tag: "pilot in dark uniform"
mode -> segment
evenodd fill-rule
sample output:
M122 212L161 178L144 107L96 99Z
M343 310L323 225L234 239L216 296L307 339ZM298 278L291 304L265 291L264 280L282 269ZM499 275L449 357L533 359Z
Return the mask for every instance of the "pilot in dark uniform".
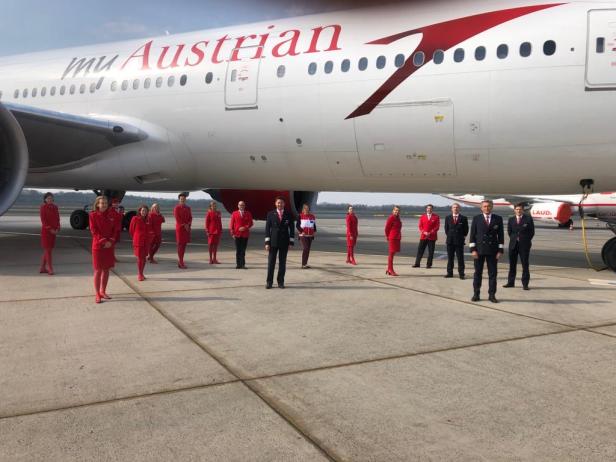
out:
M286 269L286 264L287 254L290 246L294 245L294 221L292 215L284 209L285 203L283 197L278 197L275 203L276 209L269 212L266 219L265 238L265 249L269 252L268 259L268 271L267 276L266 289L272 288L277 255L279 260L279 265L277 277L278 287L284 288L284 280Z
M504 252L504 238L503 221L502 217L491 213L493 208L493 202L489 200L483 200L481 206L482 214L475 216L472 222L469 240L470 249L474 259L475 269L473 284L474 294L471 301L479 301L484 263L487 263L489 278L489 300L494 303L499 303L495 296L497 284L497 262Z
M454 203L451 208L452 214L446 217L445 222L445 227L447 254L448 258L446 279L453 277L454 262L454 258L457 254L458 268L458 272L460 279L465 279L464 244L469 231L468 218L460 214L460 204Z
M529 290L530 273L529 268L529 259L532 242L535 232L534 223L532 217L524 214L523 204L517 204L515 207L515 216L509 218L508 224L509 246L509 267L508 282L502 287L509 288L514 287L515 283L518 255L521 261L523 270L521 279L524 290Z

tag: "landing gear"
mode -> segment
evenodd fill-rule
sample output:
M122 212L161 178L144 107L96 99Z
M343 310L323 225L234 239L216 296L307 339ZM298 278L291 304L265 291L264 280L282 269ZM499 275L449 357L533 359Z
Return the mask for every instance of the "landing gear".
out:
M85 230L89 225L89 216L85 208L83 209L73 211L70 217L70 224L73 229L78 230Z
M602 249L602 257L603 261L608 268L616 273L616 236L605 243ZM609 225L611 230L616 234L616 225Z

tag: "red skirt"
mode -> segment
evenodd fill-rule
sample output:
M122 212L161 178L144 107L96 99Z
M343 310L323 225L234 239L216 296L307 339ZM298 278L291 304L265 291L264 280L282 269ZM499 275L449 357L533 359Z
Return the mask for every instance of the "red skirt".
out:
M401 241L398 239L391 239L387 242L389 242L389 253L396 253L400 252L401 245Z
M347 235L347 247L355 247L357 241L357 237L356 237L353 239L351 239L351 236Z
M140 259L146 259L148 253L149 247L144 245L145 246L133 246L133 251L135 256Z
M208 244L211 245L218 245L220 241L221 235L219 234L208 234Z
M191 242L191 233L188 231L183 227L179 228L178 226L176 229L176 240L177 244L187 244Z
M53 249L55 246L56 239L56 235L44 229L41 233L41 244L42 248L46 250Z
M109 248L105 249L92 250L93 264L93 268L98 271L103 270L107 270L113 268L115 265L114 246Z

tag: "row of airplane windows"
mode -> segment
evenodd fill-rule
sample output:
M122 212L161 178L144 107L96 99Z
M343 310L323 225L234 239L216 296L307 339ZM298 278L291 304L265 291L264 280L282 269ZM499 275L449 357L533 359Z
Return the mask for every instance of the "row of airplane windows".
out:
M556 53L556 43L552 40L546 40L543 45L543 54L550 57ZM519 47L519 55L525 58L531 56L533 48L531 42L523 42ZM506 59L510 54L510 50L508 44L501 44L496 49L496 57L499 59ZM412 62L415 67L419 67L426 63L426 57L424 52L418 50L413 56ZM487 56L487 49L483 46L479 46L475 49L474 56L476 61L483 61ZM453 54L453 60L457 63L464 62L466 53L465 48L457 48ZM445 54L444 50L436 50L432 57L432 61L438 65L443 63L445 58ZM406 61L406 56L403 54L397 54L394 59L394 65L398 68L402 67ZM368 58L363 57L359 59L357 66L359 71L364 71L368 68L369 64ZM382 55L376 58L376 68L381 69L385 68L387 64L387 57ZM351 68L351 61L345 58L340 64L340 70L344 73L349 72ZM326 74L332 73L334 69L334 61L326 61L323 69ZM308 65L308 75L314 75L317 73L318 67L317 63L313 62ZM278 77L282 78L285 74L285 69L283 65L278 68Z
M77 85L73 84L69 86L63 85L58 87L54 86L50 87L49 96L70 94L85 94L88 88L86 84ZM113 93L120 90L126 91L130 88L137 91L141 85L141 79L132 80L112 81L110 88ZM14 90L14 99L31 97L35 98L39 95L44 98L47 94L47 87L42 87L39 94L38 88L18 90ZM165 83L164 77L159 77L154 80L148 77L143 80L143 89L150 89L154 83L155 88L162 88ZM519 55L525 58L531 56L533 48L531 42L522 42L519 47ZM546 40L543 45L543 54L551 57L556 51L556 43L552 40ZM508 44L501 44L496 49L496 57L501 60L508 58L510 50ZM426 63L425 52L419 51L412 56L413 66L419 67ZM483 46L475 47L474 56L476 61L483 61L487 56L487 49ZM445 50L437 50L433 53L432 60L436 65L443 64L445 57ZM465 48L457 48L453 54L453 61L459 63L464 61L466 53ZM397 54L394 59L395 67L400 68L405 64L407 57L403 54ZM387 57L382 55L376 58L375 64L377 69L384 69L387 64ZM358 71L366 71L369 64L368 58L363 57L358 60ZM349 72L351 68L351 59L344 59L340 65L340 70L344 73ZM90 94L99 90L105 78L101 78L98 82L91 83L89 88ZM326 61L323 68L326 74L332 73L334 69L334 61ZM316 75L318 68L317 63L313 62L308 65L308 75ZM286 74L286 66L280 65L277 69L277 76L282 79ZM176 84L176 77L172 75L167 78L167 86L171 88ZM205 77L206 84L211 84L213 80L213 72L208 72ZM184 74L179 79L180 86L185 86L188 80L188 76ZM235 81L237 77L237 71L233 70L231 76L231 81ZM0 91L0 101L2 98L2 91Z
M48 91L47 87L43 86L40 90L36 87L31 89L16 89L13 95L15 99L32 97L31 98L61 95L62 96L67 94L71 95L80 94L85 94L89 87L85 84L76 85L76 83L71 85L51 86ZM135 79L131 81L128 80L112 82L110 88L113 93L119 90L125 91L129 89L138 90L141 84L141 79ZM163 87L165 83L164 77L159 77L154 80L146 77L143 81L143 89L150 89L153 85L157 88ZM96 82L92 82L89 86L90 93L94 93L101 88L105 78L101 78ZM176 85L176 76L170 75L166 80L166 85L171 88ZM188 80L188 76L184 74L179 77L179 86L185 86ZM205 77L205 83L210 84L213 80L213 72L208 72ZM3 92L0 90L0 101L2 98Z

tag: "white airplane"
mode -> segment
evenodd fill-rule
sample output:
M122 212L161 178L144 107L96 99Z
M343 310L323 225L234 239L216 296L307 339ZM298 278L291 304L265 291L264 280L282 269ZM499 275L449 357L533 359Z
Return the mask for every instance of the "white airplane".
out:
M581 194L573 195L561 195L533 196L522 195L499 197L501 196L488 196L469 194L461 195L445 194L441 196L463 204L480 207L482 201L486 198L493 200L494 204L494 211L502 213L511 214L516 203L524 203L525 208L534 220L555 223L562 227L569 227L572 223L572 217L576 211L585 216L594 218L604 222L612 229L616 229L616 192L608 192L604 193L593 193L586 196Z
M286 19L198 32L2 58L0 68L0 214L9 209L23 187L90 189L121 197L125 191L153 191L208 190L229 209L242 197L259 218L272 205L274 195L285 192L292 207L315 198L317 191L441 192L446 190L492 193L564 194L591 187L604 191L616 190L616 134L613 121L616 102L616 2L606 1L541 2L534 0L441 0L409 3ZM616 237L606 243L616 270ZM74 213L74 226L86 223L82 211Z

